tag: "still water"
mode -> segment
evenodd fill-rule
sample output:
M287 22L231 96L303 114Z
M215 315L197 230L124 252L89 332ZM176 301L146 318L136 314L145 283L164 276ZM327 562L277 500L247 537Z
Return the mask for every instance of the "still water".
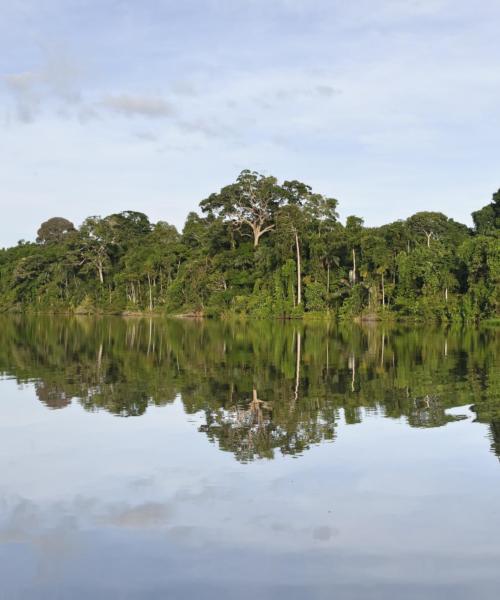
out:
M498 599L500 587L500 329L391 328L263 322L244 324L166 320L2 317L0 327L0 599L36 599L279 599Z

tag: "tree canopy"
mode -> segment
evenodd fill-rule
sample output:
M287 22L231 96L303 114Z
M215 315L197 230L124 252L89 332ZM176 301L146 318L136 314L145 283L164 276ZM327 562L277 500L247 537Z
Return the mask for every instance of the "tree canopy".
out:
M152 224L144 213L130 211L86 218L78 229L68 220L55 216L40 225L36 243L20 242L16 247L0 250L0 310L55 312L151 312L214 315L250 315L256 317L300 317L308 313L331 315L337 318L471 320L499 315L500 299L500 190L494 194L491 202L473 213L474 228L469 228L439 212L425 211L379 227L367 227L361 217L351 214L343 225L339 220L337 199L322 195L300 180L279 181L273 177L244 169L235 181L200 202L201 214L190 212L181 233L164 221Z
M37 242L39 243L60 242L64 236L68 233L75 231L73 223L66 219L61 217L53 217L42 223L37 232Z

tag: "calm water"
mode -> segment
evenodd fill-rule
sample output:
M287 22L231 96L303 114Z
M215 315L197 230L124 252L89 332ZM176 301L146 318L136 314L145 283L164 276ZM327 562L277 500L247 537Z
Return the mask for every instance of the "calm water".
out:
M5 318L0 319L0 591L1 599L265 599L498 599L500 590L500 329L361 328L267 322L233 325L210 322L68 318Z

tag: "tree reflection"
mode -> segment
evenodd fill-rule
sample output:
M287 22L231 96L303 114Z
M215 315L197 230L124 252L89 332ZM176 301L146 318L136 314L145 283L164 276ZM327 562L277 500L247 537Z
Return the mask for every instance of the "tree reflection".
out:
M462 417L448 415L448 408L472 404L478 420L490 424L493 449L500 456L500 376L498 370L498 333L493 329L392 328L351 326L339 327L324 323L230 322L71 317L65 318L5 316L0 319L0 372L16 377L19 383L34 382L37 397L50 409L62 409L77 400L87 411L105 410L122 417L141 416L150 405L165 405L180 397L186 413L205 415L200 431L223 450L232 452L239 461L273 457L276 450L284 454L301 454L312 445L334 440L337 423L342 416L346 423L356 423L372 412L394 419L405 418L411 427L439 427Z

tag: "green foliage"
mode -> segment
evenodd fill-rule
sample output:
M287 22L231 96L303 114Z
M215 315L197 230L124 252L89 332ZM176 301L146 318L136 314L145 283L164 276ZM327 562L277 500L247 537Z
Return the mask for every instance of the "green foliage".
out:
M276 178L244 170L236 181L201 202L203 216L193 212L188 215L182 233L164 221L152 224L142 212L126 211L105 217L91 216L76 230L68 220L56 216L41 225L36 243L20 242L16 247L0 250L0 310L43 312L90 312L101 313L146 312L202 314L208 316L247 315L260 318L296 318L308 313L335 314L342 319L408 319L454 321L496 317L500 310L500 246L499 239L500 191L493 195L492 203L473 213L474 231L438 212L419 212L405 220L374 228L365 227L362 218L349 216L344 227L338 220L336 200L314 192L307 184L294 180L280 184Z
M308 308L308 311L315 312L319 312L326 311L328 307L327 300L327 293L325 285L323 283L316 281L306 281L305 288L305 294L306 304Z
M475 227L477 233L483 235L493 234L500 229L500 189L492 196L492 202L478 211L472 213L472 215Z
M59 217L54 217L41 224L41 225L37 233L37 242L42 243L59 242L68 234L75 231L74 225L66 219Z

